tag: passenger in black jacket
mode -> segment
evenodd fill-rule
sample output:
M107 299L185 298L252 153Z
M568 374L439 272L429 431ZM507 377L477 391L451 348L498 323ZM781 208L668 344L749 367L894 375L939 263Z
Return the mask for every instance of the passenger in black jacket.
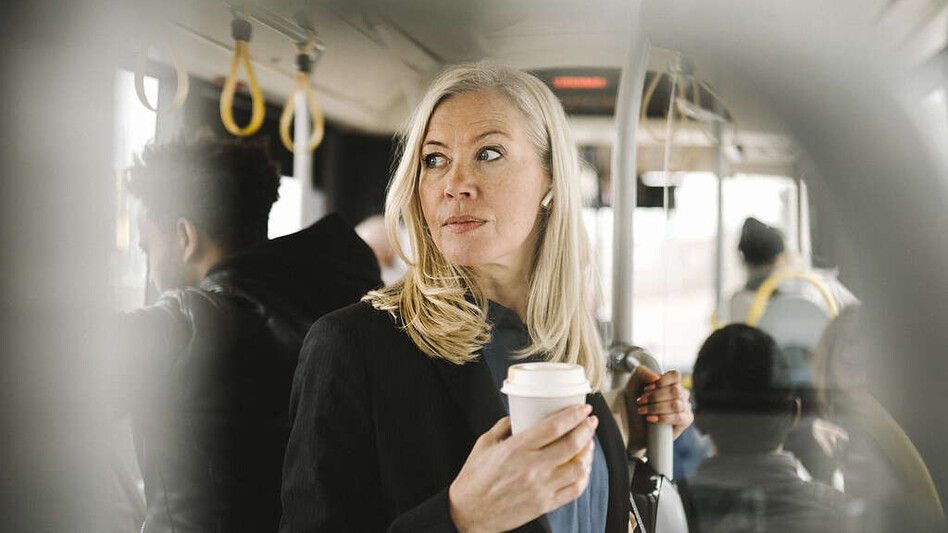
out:
M549 89L534 76L509 68L477 63L448 69L433 82L412 118L386 201L386 223L393 246L400 222L408 229L412 252L402 255L410 267L400 281L369 294L364 301L322 317L307 335L294 379L292 402L294 422L284 466L282 533L508 531L588 533L626 533L631 529L627 453L644 447L644 421L672 424L680 431L691 422L690 408L678 374L637 372L613 403L602 395L604 356L590 307L594 300L586 234L581 220L578 163L563 109ZM581 364L595 391L585 405L567 408L514 435L499 388L509 366L525 360Z
M118 352L125 402L132 414L134 439L145 486L146 516L141 530L146 533L265 532L277 529L281 510L279 498L281 467L290 427L288 404L291 381L303 337L313 322L324 314L354 301L381 282L373 253L338 215L331 215L297 233L266 242L266 223L280 177L263 149L233 141L203 140L148 148L131 174L130 190L142 200L144 211L138 222L143 247L148 254L151 279L163 293L155 304L120 317L116 329L123 344Z

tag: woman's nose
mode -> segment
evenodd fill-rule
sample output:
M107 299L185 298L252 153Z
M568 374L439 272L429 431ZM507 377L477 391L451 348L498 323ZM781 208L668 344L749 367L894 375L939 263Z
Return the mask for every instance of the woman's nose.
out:
M476 194L476 184L473 178L473 174L470 169L461 164L454 164L449 170L445 182L444 197L455 199L472 199Z

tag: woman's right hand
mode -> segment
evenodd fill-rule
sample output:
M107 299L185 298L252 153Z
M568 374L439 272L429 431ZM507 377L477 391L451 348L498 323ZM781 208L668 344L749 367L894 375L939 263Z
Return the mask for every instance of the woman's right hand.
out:
M580 496L588 484L594 446L592 438L598 423L597 417L590 416L591 406L586 404L563 409L542 422L516 435L511 435L510 417L502 418L488 431L479 437L459 474L448 491L451 516L460 533L490 533L511 530Z

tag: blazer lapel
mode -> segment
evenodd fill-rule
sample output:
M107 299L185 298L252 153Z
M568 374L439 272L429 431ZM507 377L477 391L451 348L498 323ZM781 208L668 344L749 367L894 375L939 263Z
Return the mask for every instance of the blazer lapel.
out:
M440 376L443 381L450 396L463 414L472 432L473 440L489 430L499 420L507 415L489 368L481 356L475 361L462 365L457 365L441 359L432 359ZM542 516L516 529L517 533L550 533L551 530L546 515Z
M476 360L463 365L459 365L440 359L432 359L444 383L449 394L461 411L474 435L475 439L490 429L496 422L507 414L505 410L499 394L494 384L489 368L483 358L480 357Z

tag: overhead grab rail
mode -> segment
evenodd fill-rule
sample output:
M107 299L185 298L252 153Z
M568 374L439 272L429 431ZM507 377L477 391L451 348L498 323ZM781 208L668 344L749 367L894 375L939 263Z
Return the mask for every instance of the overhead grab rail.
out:
M241 14L244 18L251 19L296 43L302 43L307 41L311 33L311 26L299 13L296 21L287 18L272 10L253 2L232 0L223 2L232 12Z
M318 147L324 137L324 117L317 103L314 91L309 79L309 74L312 70L313 58L311 53L316 44L315 34L311 32L306 42L298 45L296 86L287 99L282 112L279 125L281 141L288 151L294 152L294 143L290 132L290 128L294 118L297 95L301 93L305 94L308 110L312 121L313 129L306 150L313 151Z
M671 135L674 136L679 126L687 123L689 117L693 119L700 130L715 144L723 144L723 140L716 138L705 128L705 119L701 103L700 90L704 89L718 102L733 126L733 134L732 138L736 138L738 130L737 120L724 101L711 87L707 82L699 78L696 73L685 73L679 64L671 67L672 72L664 71L656 71L645 90L639 116L643 129L656 141L664 144L667 140L660 137L651 127L647 120L647 111L656 90L663 77L668 75L673 85L672 91L677 92L677 97L671 94L669 99L674 99L674 106L669 105L671 110L678 109L679 121L672 121ZM684 78L691 78L692 94L691 102L688 102ZM691 104L694 109L688 109L685 104Z
M732 124L733 128L732 139L736 139L738 132L738 120L722 98L711 87L708 83L701 79L695 74L693 77L693 102L698 114L694 117L699 128L712 142L723 145L723 139L717 138L705 129L700 113L701 109L700 92L701 88L705 89L719 104Z
M233 58L230 70L225 80L220 101L220 113L223 124L227 131L236 136L245 137L256 133L262 125L265 117L265 101L257 81L249 55L249 42L251 38L252 27L245 15L238 14L232 22L232 35L235 41ZM237 85L237 76L241 62L244 66L247 74L251 96L252 109L250 122L247 126L242 128L236 124L233 115L233 102Z
M149 102L145 93L144 80L146 67L148 46L143 44L140 51L138 64L135 73L135 88L137 96L144 107L156 113L161 114L174 112L182 107L188 96L189 92L189 76L179 54L175 48L168 43L167 46L171 52L176 73L177 85L174 98L169 106L165 108L159 108L158 102L154 106Z

